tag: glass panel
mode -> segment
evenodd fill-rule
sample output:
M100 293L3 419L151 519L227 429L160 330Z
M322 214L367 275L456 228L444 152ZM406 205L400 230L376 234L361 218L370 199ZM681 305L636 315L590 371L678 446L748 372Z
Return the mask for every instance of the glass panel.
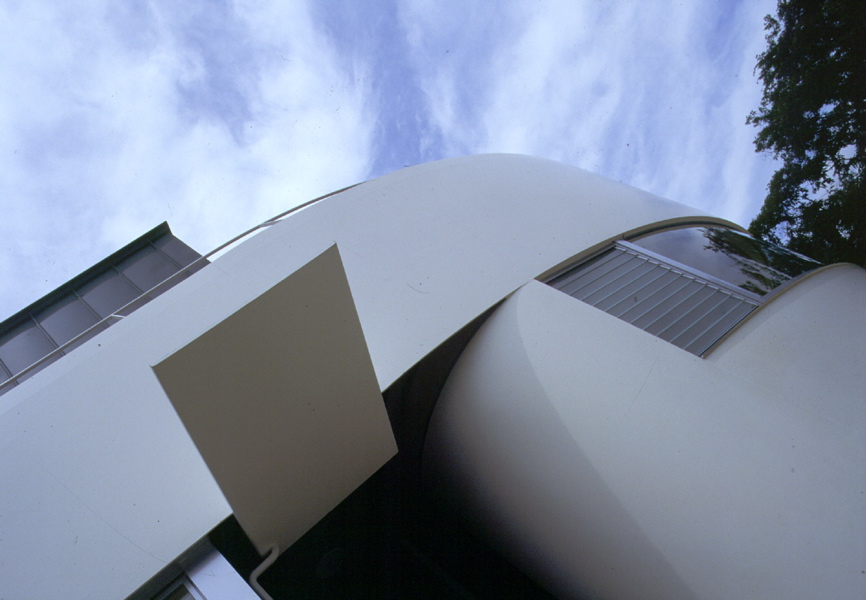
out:
M165 596L164 600L195 600L194 598L183 584L181 584Z
M149 302L150 302L151 298L145 294L141 294L135 301L128 305L122 310L118 311L117 314L125 317L137 310Z
M166 257L152 248L148 247L117 265L118 270L138 287L145 292L181 269Z
M0 395L3 395L17 385L16 381L10 379L13 375L8 368L4 365L2 360L0 360Z
M13 373L19 372L54 350L55 346L45 334L31 321L18 326L0 340L0 358Z
M24 381L58 360L64 356L62 353L58 352L27 373L25 375L15 378L19 383Z
M92 329L85 335L75 341L63 350L67 354L87 341L87 340L91 339L101 332L107 329L112 324L111 320L101 325Z
M171 235L165 235L152 243L158 248L181 266L186 267L200 257L199 254L177 238Z
M151 299L155 298L191 276L191 273L185 272L181 272L175 276L170 281L159 287L156 291L149 294L150 298Z
M758 295L763 295L787 280L820 266L818 262L776 246L757 240L739 232L717 227L695 227L689 228L661 231L633 241L634 244Z
M209 264L209 260L202 260L202 261L186 269L186 272L192 274L197 272Z
M43 328L54 340L59 345L63 344L93 325L97 323L99 319L93 311L74 295L69 295L35 316L37 320Z
M87 304L95 310L100 317L105 317L112 314L122 306L138 297L142 293L116 272L112 270L100 276L79 289L79 294Z
M726 284L717 282L711 283L705 278L665 263L664 259L644 255L643 251L617 244L599 258L580 264L550 281L550 285L690 352L700 355L754 309L759 301L747 299Z

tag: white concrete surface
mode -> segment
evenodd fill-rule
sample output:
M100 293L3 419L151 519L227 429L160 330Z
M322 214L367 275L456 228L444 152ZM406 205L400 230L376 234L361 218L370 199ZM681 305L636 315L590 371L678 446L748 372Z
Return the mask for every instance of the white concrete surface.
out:
M817 274L771 302L706 361L539 282L522 287L491 316L461 356L434 410L425 447L425 463L432 487L443 492L515 561L561 597L731 599L866 598L866 412L866 365L859 349L864 341L866 270L844 266Z
M206 268L0 398L0 575L0 598L123 598L231 513L229 507L149 367L190 342L337 242L380 388L384 388L462 326L520 286L572 256L583 253L625 233L656 223L684 222L700 216L691 209L558 163L519 156L483 156L443 161L400 171L361 185L311 206L244 242Z

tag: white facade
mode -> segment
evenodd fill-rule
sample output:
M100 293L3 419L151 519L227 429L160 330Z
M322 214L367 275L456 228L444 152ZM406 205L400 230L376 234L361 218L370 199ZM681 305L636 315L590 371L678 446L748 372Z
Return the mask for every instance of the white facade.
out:
M537 281L617 240L657 228L694 223L737 227L677 204L558 163L517 156L491 155L442 161L396 172L322 200L274 224L0 398L0 598L124 598L182 555L233 512L151 369L207 332L337 244L378 387L382 392L453 334L504 299L461 357L434 412L425 458L430 476L512 561L562 598L588 591L609 598L862 598L866 593L866 362L866 271L838 265L805 276L760 307L703 358L688 353Z

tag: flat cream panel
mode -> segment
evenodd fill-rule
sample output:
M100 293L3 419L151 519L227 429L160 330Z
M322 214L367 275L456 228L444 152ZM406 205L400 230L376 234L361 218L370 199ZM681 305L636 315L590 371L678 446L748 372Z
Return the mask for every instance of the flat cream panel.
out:
M153 367L154 371L247 534L262 554L273 544L287 548L397 452L394 439L337 248L331 248Z

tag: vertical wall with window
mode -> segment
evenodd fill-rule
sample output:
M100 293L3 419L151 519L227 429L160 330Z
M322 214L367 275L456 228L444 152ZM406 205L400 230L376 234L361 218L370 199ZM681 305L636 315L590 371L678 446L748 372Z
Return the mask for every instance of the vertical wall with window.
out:
M715 226L696 226L658 231L626 241L619 241L599 254L569 267L548 282L551 286L701 357L729 331L760 305L773 290L790 280L821 265L815 261L733 230Z
M163 223L39 300L0 323L0 394L4 393L46 366L57 360L125 316L205 266L200 255L172 234L167 223Z

